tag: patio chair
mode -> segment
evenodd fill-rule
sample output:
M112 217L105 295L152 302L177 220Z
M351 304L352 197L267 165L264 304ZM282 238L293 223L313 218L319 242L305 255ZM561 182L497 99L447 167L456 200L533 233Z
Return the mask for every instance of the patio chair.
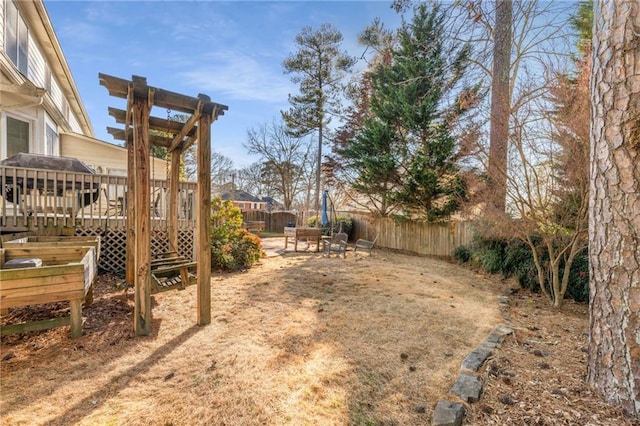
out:
M346 257L346 251L348 246L347 242L348 238L348 234L340 232L330 237L326 237L322 239L323 251L323 255L330 256L331 252L342 253L343 257Z
M378 235L377 234L373 241L371 241L363 239L358 239L356 242L354 249L354 254L356 253L358 249L360 249L367 250L370 256L378 237Z

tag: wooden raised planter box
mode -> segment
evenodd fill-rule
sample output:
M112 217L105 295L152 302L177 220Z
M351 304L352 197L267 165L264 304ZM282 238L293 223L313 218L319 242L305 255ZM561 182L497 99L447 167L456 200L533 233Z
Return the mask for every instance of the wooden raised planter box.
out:
M285 243L285 250L288 246L288 239L293 237L294 243L294 250L297 251L297 246L298 240L302 239L311 240L315 240L316 244L316 252L320 251L319 250L320 242L322 234L322 229L318 228L311 228L289 227L284 227Z
M96 248L88 246L64 247L57 246L53 247L21 248L0 248L0 310L4 312L9 308L14 307L66 301L70 301L70 317L26 323L2 326L0 333L2 336L30 331L36 331L63 326L70 325L72 338L76 338L82 336L82 303L91 292L93 284L97 276ZM2 269L7 261L22 258L36 258L42 260L42 266L13 269Z
M3 248L28 248L51 247L77 247L86 246L95 247L96 263L97 264L100 256L101 242L101 236L29 236L9 241L5 241L2 245Z

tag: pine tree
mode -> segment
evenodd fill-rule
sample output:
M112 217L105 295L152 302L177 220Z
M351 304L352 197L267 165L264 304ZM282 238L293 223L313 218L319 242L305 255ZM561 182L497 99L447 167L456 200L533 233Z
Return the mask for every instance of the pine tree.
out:
M342 33L329 24L322 24L319 29L314 31L312 27L306 27L295 37L298 48L297 52L286 59L283 63L284 71L289 74L293 73L292 81L299 84L301 94L293 96L289 95L289 101L292 107L287 111L282 111L282 116L288 127L291 134L297 138L318 131L318 144L315 210L319 211L320 183L323 137L332 115L341 111L341 82L345 75L353 66L356 60L340 50L340 45L343 39Z

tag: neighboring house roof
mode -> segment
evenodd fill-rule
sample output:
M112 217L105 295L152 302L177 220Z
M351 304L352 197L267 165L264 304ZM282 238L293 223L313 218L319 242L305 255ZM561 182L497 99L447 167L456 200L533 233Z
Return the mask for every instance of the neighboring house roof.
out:
M236 190L232 191L225 192L221 194L221 199L226 200L234 201L257 202L266 202L259 198L252 195L245 191L241 190Z
M277 210L284 210L284 204L276 200L272 197L264 196L263 198L262 196L262 201L268 203L266 204L270 204L272 209Z

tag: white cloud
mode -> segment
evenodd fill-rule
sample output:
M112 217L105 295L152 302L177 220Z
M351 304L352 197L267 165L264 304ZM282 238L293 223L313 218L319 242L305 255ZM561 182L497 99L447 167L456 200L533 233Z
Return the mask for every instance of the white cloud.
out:
M209 54L202 60L208 63L193 67L192 70L183 72L178 75L183 84L215 93L219 93L236 100L246 100L261 101L271 103L281 103L287 100L288 94L294 92L296 88L282 72L280 64L274 64L266 60L261 62L260 57L249 55L235 51L223 51Z

